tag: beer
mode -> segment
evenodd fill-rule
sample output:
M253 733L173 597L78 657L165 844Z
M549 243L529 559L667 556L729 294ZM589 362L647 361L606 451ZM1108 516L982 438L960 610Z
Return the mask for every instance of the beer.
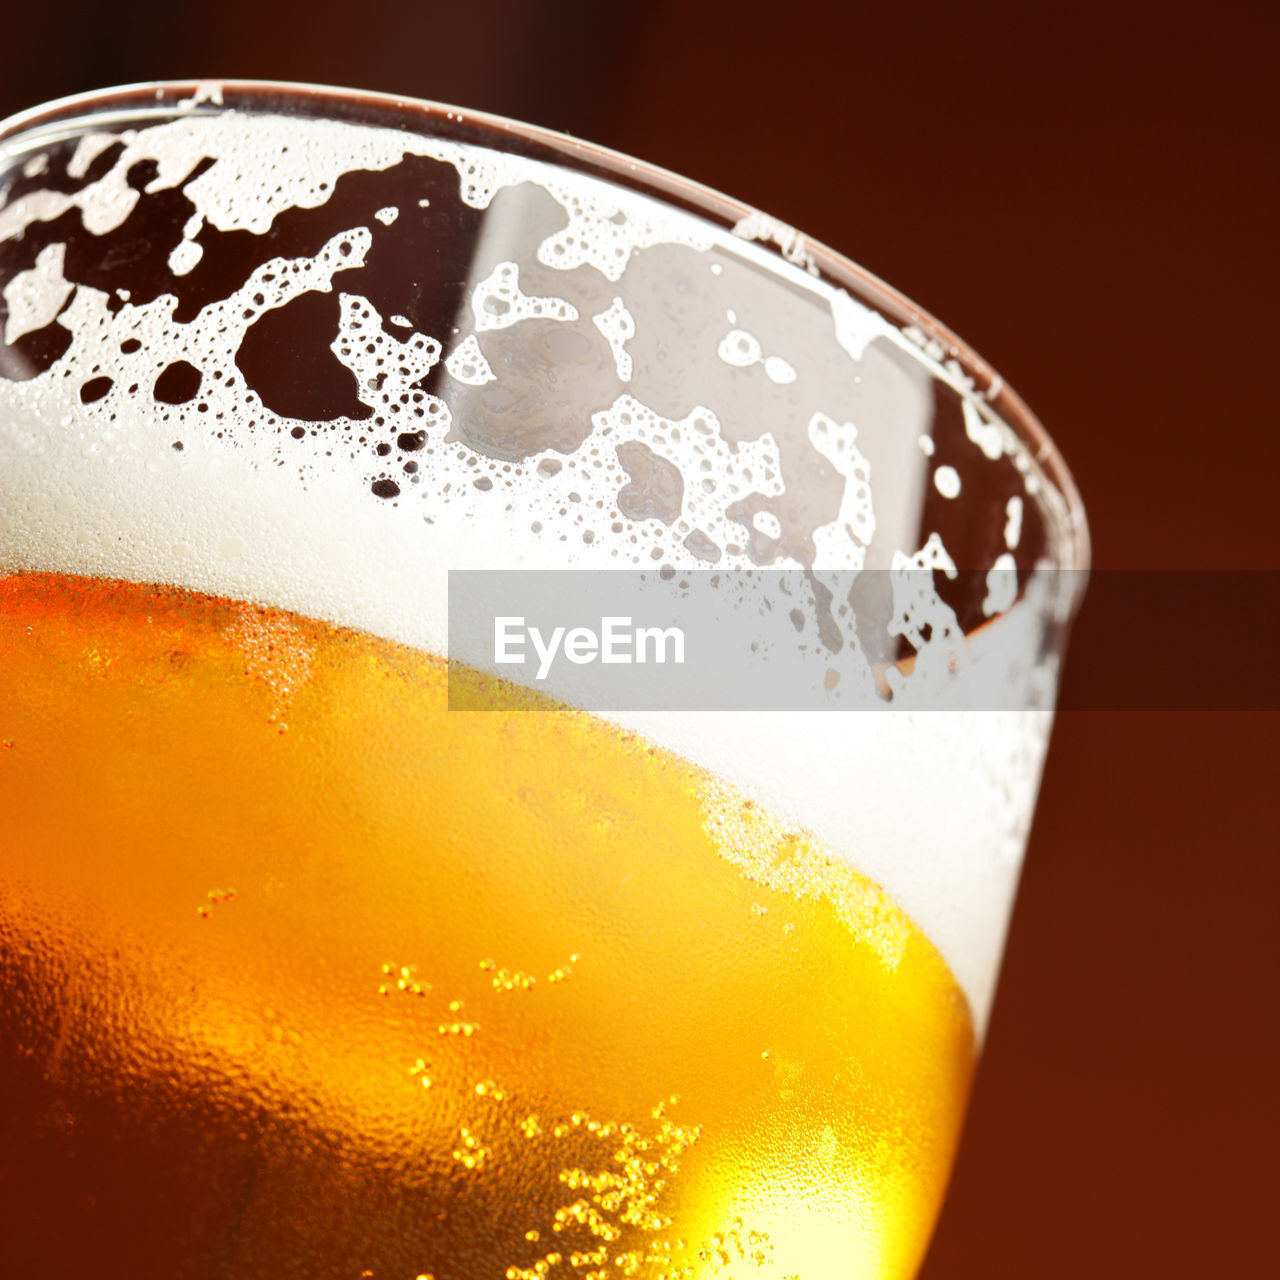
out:
M0 580L1 1009L5 1273L33 1278L75 1275L555 1277L910 1276L918 1262L954 1152L975 1052L968 1004L939 953L889 897L803 831L777 822L725 782L619 728L475 674L471 710L446 710L445 665L435 656L282 611L163 587L26 573Z
M1039 773L1066 607L1044 570L1083 566L1087 545L1069 476L1021 403L945 330L794 230L653 170L510 122L342 91L222 84L148 87L50 107L0 133L0 1275L403 1280L905 1280L916 1272L941 1200L990 999ZM595 701L588 686L499 679L487 606L452 599L452 572L508 570L543 604L541 572L621 571L680 593L695 573L734 604L702 661L725 672L740 649L799 679L775 702L706 710L681 700ZM470 607L481 629L456 643L450 625ZM988 715L982 689L1013 697Z

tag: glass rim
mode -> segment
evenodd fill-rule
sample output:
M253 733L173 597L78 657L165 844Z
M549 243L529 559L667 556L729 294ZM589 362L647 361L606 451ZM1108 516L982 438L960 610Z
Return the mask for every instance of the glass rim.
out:
M1072 613L1080 603L1091 560L1090 536L1082 498L1060 450L1031 408L980 355L929 312L850 258L764 214L756 207L662 167L556 131L494 114L408 96L299 82L243 79L195 79L143 82L67 95L0 120L0 152L16 138L95 116L127 119L157 111L209 114L238 108L266 113L304 106L333 120L421 131L424 119L430 121L432 137L500 149L501 138L518 140L525 155L607 180L639 194L702 217L733 233L745 218L763 215L775 232L769 239L750 237L753 244L795 267L797 251L813 277L874 307L900 329L921 332L927 342L940 344L945 360L957 364L973 390L1006 423L1063 501L1063 519L1053 533L1062 568L1076 571L1080 578L1071 602ZM779 231L795 237L784 244Z

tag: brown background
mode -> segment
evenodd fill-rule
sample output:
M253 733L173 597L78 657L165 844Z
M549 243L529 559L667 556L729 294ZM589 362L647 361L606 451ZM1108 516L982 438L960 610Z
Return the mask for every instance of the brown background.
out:
M231 0L221 6L45 0L4 16L0 115L69 92L147 78L225 75L309 80L418 95L520 117L637 154L742 197L852 256L949 323L1014 383L1056 435L1087 498L1098 563L1109 568L1280 568L1277 414L1277 97L1272 85L1280 33L1272 5L1037 4L739 3L365 0L347 6ZM929 1280L966 1277L1194 1277L1260 1274L1274 1264L1279 1043L1277 713L1068 712L1059 718L988 1044L956 1177L924 1275ZM1141 662L1143 635L1086 606L1067 678L1082 689L1100 665ZM1218 620L1189 616L1202 663L1221 663L1225 683L1245 651L1278 658L1274 628L1249 637Z

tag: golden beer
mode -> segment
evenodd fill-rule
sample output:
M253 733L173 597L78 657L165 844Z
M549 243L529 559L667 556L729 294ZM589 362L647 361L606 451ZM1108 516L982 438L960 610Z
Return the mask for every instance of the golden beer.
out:
M728 785L630 733L477 674L469 684L473 711L446 710L446 665L437 657L285 612L172 589L51 574L0 578L0 1204L0 1271L27 1280L73 1276L336 1276L449 1280L909 1277L920 1262L957 1140L976 1048L966 1001L938 952L891 900L803 831L780 825Z
M1087 563L1087 539L1071 480L1037 423L991 370L919 310L792 228L670 175L537 129L426 103L296 86L222 83L133 87L45 107L0 127L0 1277L29 1280L905 1280L917 1273L953 1158L1038 782L1070 598L1054 573ZM599 668L578 664L596 622L688 638L689 656L625 666L601 639ZM513 666L489 641L517 621L533 648L563 638L555 670Z

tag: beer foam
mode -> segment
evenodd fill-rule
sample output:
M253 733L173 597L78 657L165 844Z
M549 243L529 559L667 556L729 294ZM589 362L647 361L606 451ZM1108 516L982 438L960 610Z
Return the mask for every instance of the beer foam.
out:
M1035 464L940 349L821 280L801 236L759 214L729 230L589 175L488 148L386 127L193 108L119 132L9 140L0 217L0 279L6 311L0 359L0 431L6 479L0 501L0 567L154 580L276 605L445 653L448 569L663 567L954 568L940 536L924 526L926 489L959 501L962 474L1000 463L1019 491L996 509L1002 555L988 600L1009 606L1009 575L1036 553L1026 535L1040 478ZM612 717L740 787L785 819L806 826L890 892L940 948L984 1025L1047 736L1048 713L919 710L883 715L637 713ZM918 685L961 635L955 615L931 590L894 596L894 628L915 648ZM954 392L956 423L943 461L931 455L936 385ZM839 661L869 666L853 642Z

